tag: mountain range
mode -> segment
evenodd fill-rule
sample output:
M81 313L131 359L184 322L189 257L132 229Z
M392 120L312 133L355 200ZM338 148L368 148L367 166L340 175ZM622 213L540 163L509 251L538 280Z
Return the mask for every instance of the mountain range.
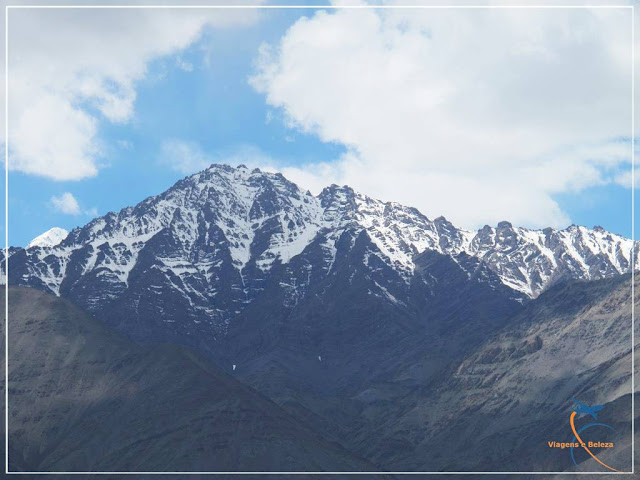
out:
M553 464L570 469L569 460L538 451L544 436L558 433L571 394L613 405L608 411L630 418L628 378L621 367L630 357L630 272L639 267L639 244L598 227L532 230L502 222L473 231L458 228L442 217L431 220L414 208L372 199L346 186L328 186L316 197L278 174L214 164L133 207L99 217L59 239L53 234L27 247L9 249L8 285L28 287L71 302L100 321L101 325L149 348L165 343L194 350L216 370L268 400L288 417L305 425L318 441L339 445L347 453L340 462L365 462L385 470L499 469L510 462L513 468L546 468ZM463 460L452 453L463 436L466 454ZM535 423L540 432L524 434Z
M599 279L631 271L631 253L634 249L637 269L640 244L598 228L589 229L574 225L562 230L529 230L503 222L474 231L457 228L442 217L431 220L413 208L373 199L344 186L331 185L315 197L278 174L214 164L206 170L181 180L163 194L146 199L135 206L99 217L67 234L56 228L24 248L10 248L9 284L30 286L68 298L94 313L117 310L127 317L160 317L163 322L199 325L215 336L224 336L235 319L277 279L287 305L295 305L314 284L336 273L336 260L352 252L357 239L364 244L364 262L371 280L371 295L383 297L396 304L404 304L416 269L416 255L433 251L451 258L471 277L483 274L485 283L498 282L512 291L512 298L522 301L534 297L562 279ZM386 278L374 278L384 269Z

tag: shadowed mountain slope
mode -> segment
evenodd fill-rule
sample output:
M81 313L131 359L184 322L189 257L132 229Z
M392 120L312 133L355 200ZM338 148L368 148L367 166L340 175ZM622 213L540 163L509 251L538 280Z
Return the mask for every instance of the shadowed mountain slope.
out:
M616 429L606 440L617 444L614 450L597 452L599 457L620 469L628 468L630 456L630 285L628 276L595 282L576 282L556 286L526 306L485 340L468 346L468 352L425 383L417 358L405 359L364 387L356 382L323 392L305 390L290 378L279 395L274 396L284 410L184 348L168 346L138 347L65 301L27 288L10 289L10 454L12 469L197 470L233 470L240 464L256 470L373 470L372 463L392 471L456 470L599 471L599 465L577 451L578 467L573 467L567 450L548 450L546 441L570 441L568 417L572 409L571 395L591 404L605 404L598 418ZM279 379L266 369L264 383ZM328 432L348 448L326 440Z
M184 348L171 346L140 347L108 329L67 301L32 289L11 288L9 318L9 426L10 466L15 471L274 471L372 470L373 466L351 455L336 443L326 441L273 403Z

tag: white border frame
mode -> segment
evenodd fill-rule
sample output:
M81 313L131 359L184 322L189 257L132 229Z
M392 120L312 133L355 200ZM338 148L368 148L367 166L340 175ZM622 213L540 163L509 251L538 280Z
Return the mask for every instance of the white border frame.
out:
M246 472L235 471L205 472L200 471L154 472L122 472L114 471L100 472L68 471L60 472L9 472L9 453L8 446L9 424L8 405L9 401L8 388L8 306L9 296L8 280L9 276L8 253L9 248L8 221L8 206L9 116L8 112L9 92L9 13L10 9L256 9L307 9L320 10L357 9L541 9L628 9L631 13L631 189L631 239L635 243L635 68L635 34L634 5L339 5L161 5L5 5L5 12L5 213L5 276L6 280L5 297L5 443L5 474L12 475L188 475L390 475L627 475L635 473L635 417L635 301L635 252L633 247L630 258L632 267L631 298L631 428L631 464L632 468L630 472L526 472L522 471L510 472L463 472L395 472L391 471L353 472L323 472L291 471L269 472L252 471Z

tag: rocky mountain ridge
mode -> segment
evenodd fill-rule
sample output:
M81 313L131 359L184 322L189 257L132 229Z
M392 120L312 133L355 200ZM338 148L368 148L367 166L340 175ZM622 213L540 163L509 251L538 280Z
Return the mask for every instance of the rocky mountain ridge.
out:
M305 296L311 284L335 274L336 262L354 246L359 235L364 235L370 245L362 260L369 270L365 275L374 279L384 264L385 275L373 281L369 292L397 304L405 304L418 255L428 250L451 257L471 278L482 264L521 302L537 295L562 279L599 279L630 271L633 257L637 269L640 244L598 228L571 226L565 229L530 230L502 222L495 227L486 226L476 232L458 228L442 217L431 220L414 208L370 198L346 186L328 186L317 197L295 185L280 174L214 164L208 169L181 180L163 193L115 213L109 213L73 230L57 245L38 244L9 250L9 284L34 287L72 300L92 312L118 311L129 317L157 316L167 322L197 323L217 336L225 335L230 323L274 281L285 294L284 303L294 305Z

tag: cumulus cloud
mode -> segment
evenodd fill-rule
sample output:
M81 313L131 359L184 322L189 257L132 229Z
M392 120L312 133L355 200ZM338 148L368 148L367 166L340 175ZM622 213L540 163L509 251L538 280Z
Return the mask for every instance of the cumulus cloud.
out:
M74 196L70 192L66 192L58 196L53 196L50 201L54 209L59 212L64 214L75 215L79 215L81 212L80 206L78 202Z
M264 94L269 105L282 111L290 128L317 135L321 140L346 145L349 153L334 161L303 168L286 168L284 172L305 186L317 189L330 182L345 183L386 200L398 201L416 206L431 217L442 214L462 225L473 227L506 219L531 227L564 226L570 220L554 199L555 194L623 180L630 163L631 10L502 10L357 10L318 11L298 20L276 44L262 46L250 84Z
M20 114L11 130L11 157L9 163L10 169L44 176L59 180L76 180L94 175L98 172L96 163L98 150L95 141L97 122L95 118L80 109L75 108L63 98L43 92L31 100Z
M125 123L130 121L134 112L137 83L146 76L148 63L156 58L177 54L195 41L206 26L218 28L248 24L255 20L257 12L252 10L188 9L109 9L96 10L67 9L11 9L9 15L9 165L10 169L60 180L75 180L96 175L102 164L102 149L98 140L99 122ZM178 56L175 60L187 71L189 66Z
M98 211L96 207L85 209L81 208L80 204L73 194L69 192L65 192L58 196L52 196L49 202L54 211L65 214L72 215L83 215L91 217L94 217L98 215Z

